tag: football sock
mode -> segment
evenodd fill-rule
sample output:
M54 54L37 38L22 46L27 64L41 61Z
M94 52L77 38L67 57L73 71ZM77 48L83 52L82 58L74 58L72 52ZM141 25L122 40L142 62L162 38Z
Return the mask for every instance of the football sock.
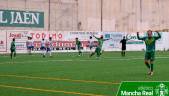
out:
M14 57L16 57L16 52L14 52Z
M10 56L12 60L12 56L13 52L12 51L10 55Z
M97 57L100 57L101 53L99 51L97 54Z
M82 53L83 52L79 51L79 55L82 55Z
M43 50L43 55L45 55L46 54L46 50Z
M52 52L50 51L49 50L49 55L52 56Z
M90 56L90 57L94 55L96 53L93 52Z
M151 69L150 68L150 66L147 62L146 64L147 68Z
M153 72L153 64L151 64L151 72Z

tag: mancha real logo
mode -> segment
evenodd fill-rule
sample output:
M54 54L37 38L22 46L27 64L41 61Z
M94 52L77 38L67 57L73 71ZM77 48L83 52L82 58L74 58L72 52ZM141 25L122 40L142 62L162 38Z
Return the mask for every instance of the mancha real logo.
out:
M159 96L168 96L169 92L168 94L168 87L162 83L160 85L156 87L155 92L156 95Z
M117 96L169 96L169 92L168 85L169 87L169 82L163 82L165 83L157 82L122 82L122 83L117 94Z

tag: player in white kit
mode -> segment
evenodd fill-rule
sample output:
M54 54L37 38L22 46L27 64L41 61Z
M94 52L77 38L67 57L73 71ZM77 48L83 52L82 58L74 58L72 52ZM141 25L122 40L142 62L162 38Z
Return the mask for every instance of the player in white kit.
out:
M53 47L52 44L52 39L53 38L49 37L49 40L46 41L46 53L49 53L50 57L52 56L52 52L51 52Z
M33 44L32 37L28 37L28 39L26 43L28 54L31 55L31 51L33 50Z
M43 56L44 57L45 57L46 49L46 45L45 47L46 41L45 43L44 37L41 42L41 48L40 48L42 52Z

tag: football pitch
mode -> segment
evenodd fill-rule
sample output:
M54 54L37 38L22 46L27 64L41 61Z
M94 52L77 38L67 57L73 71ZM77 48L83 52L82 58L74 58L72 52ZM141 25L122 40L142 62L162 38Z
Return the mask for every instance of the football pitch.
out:
M104 52L99 60L94 57L89 58L89 53L85 53L79 57L77 53L54 53L52 58L48 57L44 58L43 59L41 54L25 55L27 54L17 54L17 57L14 59L12 61L8 55L1 55L0 58L0 96L115 96L122 81L169 81L169 52L156 52L156 59L154 67L154 76L148 76L147 73L148 70L144 64L144 52L127 52L126 57L121 57L120 52Z

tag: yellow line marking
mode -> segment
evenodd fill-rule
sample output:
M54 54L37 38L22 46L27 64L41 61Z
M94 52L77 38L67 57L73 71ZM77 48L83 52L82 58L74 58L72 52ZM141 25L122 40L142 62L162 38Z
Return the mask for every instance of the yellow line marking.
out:
M4 85L0 85L0 87L9 88L19 89L28 90L35 91L48 92L57 93L70 94L78 95L87 96L106 96L104 95L100 95L87 93L73 92L64 91L58 90L54 90L44 89L32 88L17 86Z
M99 84L112 85L119 85L120 83L111 82L101 81L85 80L75 80L71 79L59 78L45 77L39 77L25 76L11 75L0 75L0 77L12 77L21 78L30 79L34 79L47 80L61 81L68 81L73 82L86 83L94 83Z

